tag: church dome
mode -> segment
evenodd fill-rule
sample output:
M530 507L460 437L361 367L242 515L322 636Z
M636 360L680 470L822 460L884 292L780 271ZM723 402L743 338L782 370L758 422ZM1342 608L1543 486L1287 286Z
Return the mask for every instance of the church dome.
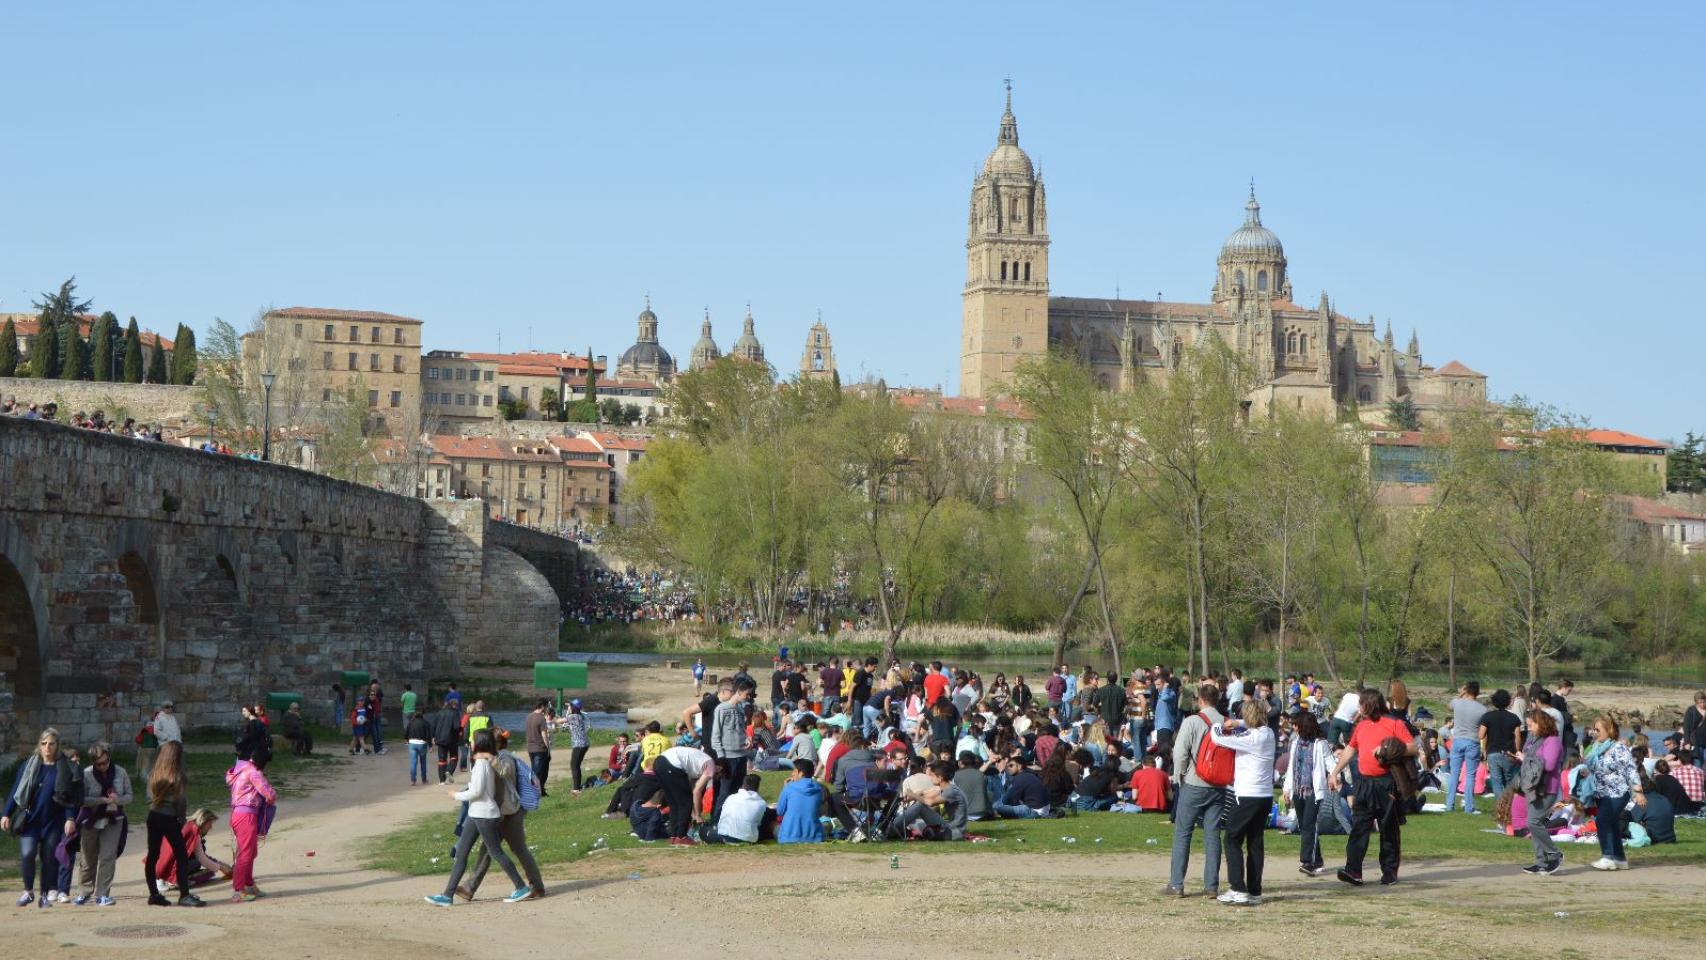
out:
M637 342L625 351L619 358L618 367L626 369L654 368L661 370L674 370L674 361L670 354L656 342Z
M1244 224L1227 238L1221 250L1221 257L1231 256L1269 259L1279 259L1285 257L1280 239L1260 222L1260 206L1255 197L1252 186L1250 197L1246 205L1246 216Z
M984 175L999 176L1005 175L1022 178L1028 180L1034 178L1034 169L1031 159L1017 144L1004 142L997 145L986 158L983 168Z

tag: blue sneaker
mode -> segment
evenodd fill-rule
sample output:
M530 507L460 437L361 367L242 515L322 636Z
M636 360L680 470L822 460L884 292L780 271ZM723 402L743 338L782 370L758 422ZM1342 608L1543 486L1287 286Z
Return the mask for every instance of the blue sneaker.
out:
M453 898L442 895L431 895L424 898L427 903L441 907L448 907L452 906L454 902Z
M505 903L516 903L531 898L533 890L529 887L521 887L512 892L509 896L505 898Z
M116 905L116 900L109 896L102 896L96 898L94 902L98 906L104 907Z
M91 899L92 895L87 893L81 893L72 900L73 904L77 906L85 905Z

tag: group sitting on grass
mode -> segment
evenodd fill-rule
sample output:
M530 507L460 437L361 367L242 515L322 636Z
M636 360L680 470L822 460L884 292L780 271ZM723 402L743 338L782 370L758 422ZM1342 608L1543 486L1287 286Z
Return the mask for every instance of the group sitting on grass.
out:
M1203 891L1231 905L1260 904L1265 832L1273 828L1301 836L1299 872L1361 886L1367 847L1378 838L1379 880L1399 882L1402 825L1408 816L1449 809L1456 795L1498 797L1499 823L1533 843L1532 875L1561 870L1563 840L1599 844L1598 870L1627 869L1626 847L1675 841L1674 818L1699 812L1703 796L1696 738L1706 733L1706 695L1660 751L1643 736L1626 743L1615 719L1602 715L1577 739L1564 682L1554 692L1536 684L1482 700L1477 683L1463 685L1439 728L1411 703L1405 684L1348 692L1335 703L1307 673L1280 683L1213 674L1196 679L1160 667L1136 669L1128 679L1055 669L1035 694L1022 676L986 684L974 673L918 664L879 670L875 659L812 666L777 660L769 711L754 703L759 684L744 669L719 681L685 712L671 737L656 720L610 749L607 775L614 785L603 816L627 820L633 838L676 845L888 840L980 841L979 821L1051 818L1095 811L1163 816L1173 825L1173 868L1165 893L1182 897L1194 832L1202 827L1206 849ZM1327 868L1319 844L1324 833L1348 836L1345 866ZM773 804L764 799L759 771L784 771L787 778ZM1224 849L1228 886L1218 883ZM1427 802L1443 789L1446 805Z

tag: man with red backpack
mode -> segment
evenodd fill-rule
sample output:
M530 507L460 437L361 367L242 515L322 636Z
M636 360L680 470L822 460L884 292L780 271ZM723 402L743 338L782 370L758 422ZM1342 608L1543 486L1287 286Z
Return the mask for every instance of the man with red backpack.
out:
M1184 886L1191 850L1192 834L1197 822L1201 821L1205 834L1204 895L1217 897L1221 857L1221 823L1225 792L1232 782L1234 757L1231 751L1215 745L1209 737L1210 728L1222 724L1223 718L1216 707L1221 693L1215 684L1206 681L1198 689L1199 712L1183 719L1172 742L1173 780L1179 786L1174 811L1174 834L1169 884L1161 893L1168 896L1187 896Z

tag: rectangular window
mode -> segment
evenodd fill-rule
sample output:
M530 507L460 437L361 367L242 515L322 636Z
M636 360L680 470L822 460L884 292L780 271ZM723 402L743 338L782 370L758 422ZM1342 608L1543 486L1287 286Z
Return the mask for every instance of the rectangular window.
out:
M493 406L493 397L489 395L485 395L482 399L483 405L488 407Z
M398 345L404 345L404 337L402 327L394 328L393 344Z
M525 464L518 466L518 479L525 479L527 475L527 468Z
M485 370L483 378L485 382L491 382L494 376L493 371L489 370Z
M490 464L481 464L481 477L490 477Z
M398 355L393 355L393 373L404 373L403 358L399 353Z
M521 398L524 403L529 400L529 387L523 386L521 392Z
M466 372L465 368L456 368L455 373L455 379L459 381L466 379Z
M459 393L455 395L455 405L461 406L466 405L466 395Z
M441 405L449 405L451 402L451 394L447 392L444 392L439 395Z
M322 402L330 402L332 398L332 392L330 388L324 388L322 392Z
M355 352L348 353L348 369L353 371L358 369L358 356Z
M303 326L300 322L293 325L293 336L297 339L301 339L303 334Z
M360 338L359 333L359 328L356 324L349 327L349 341L353 343L358 342Z
M428 379L439 379L439 368L435 367L427 367L426 371Z
M324 326L324 340L331 341L335 339L334 325L329 323Z
M377 408L379 403L379 391L375 390L370 390L368 394L368 401L370 408Z
M390 407L395 408L400 408L402 395L401 391L392 391L390 394Z
M377 372L381 370L380 361L380 356L375 353L369 355L369 370L373 372Z
M375 343L381 342L381 332L380 327L374 325L371 329L371 333L370 342Z
M329 351L323 352L323 369L328 370L333 369L333 354Z

